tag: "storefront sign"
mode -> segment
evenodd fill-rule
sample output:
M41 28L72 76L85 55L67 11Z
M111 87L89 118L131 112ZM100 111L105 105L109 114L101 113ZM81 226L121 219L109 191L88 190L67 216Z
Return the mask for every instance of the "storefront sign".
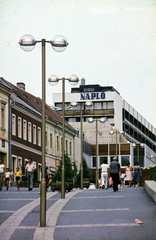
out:
M88 100L101 99L105 99L105 93L104 92L98 93L99 92L94 92L92 93L81 93L80 98L80 100Z

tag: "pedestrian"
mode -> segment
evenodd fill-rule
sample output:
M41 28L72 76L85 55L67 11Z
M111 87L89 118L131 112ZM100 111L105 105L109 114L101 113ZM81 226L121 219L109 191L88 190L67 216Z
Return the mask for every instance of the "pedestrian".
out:
M5 165L3 163L1 157L0 160L0 190L2 190L3 183L3 179L5 172Z
M12 187L13 180L14 174L12 170L13 169L9 169L10 175L9 188L11 186Z
M33 180L34 172L36 169L36 167L34 163L32 163L32 158L27 159L29 160L29 163L26 165L25 170L25 177L27 173L28 187L28 191L32 191L33 187Z
M15 174L16 176L16 183L18 191L20 191L20 176L25 176L19 171L19 167L17 167L16 170Z
M102 184L102 188L103 190L105 186L105 190L106 188L107 190L108 178L109 165L104 162L106 161L103 161L100 167L101 171Z
M125 173L121 173L120 180L120 187L123 188L124 187L124 183Z
M117 161L117 159L118 158L114 157L112 162L110 163L110 167L109 172L112 178L113 182L113 188L114 192L118 191L119 177L120 165Z
M132 176L131 170L132 172L132 167L131 167L129 162L128 161L127 166L125 169L125 186L128 181L128 186L132 187L131 186Z
M6 190L8 190L9 184L10 175L9 168L6 168L5 173L5 182Z
M134 178L133 179L134 183L134 187L137 182L137 187L139 187L141 172L141 170L139 165L138 162L136 162L134 167L133 168Z

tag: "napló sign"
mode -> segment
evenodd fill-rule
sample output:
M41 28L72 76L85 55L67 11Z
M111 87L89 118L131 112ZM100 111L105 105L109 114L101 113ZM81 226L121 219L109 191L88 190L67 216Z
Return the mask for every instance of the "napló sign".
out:
M103 92L100 93L96 92L97 93L94 92L92 93L81 93L80 98L80 100L88 100L101 99L105 99L105 93Z

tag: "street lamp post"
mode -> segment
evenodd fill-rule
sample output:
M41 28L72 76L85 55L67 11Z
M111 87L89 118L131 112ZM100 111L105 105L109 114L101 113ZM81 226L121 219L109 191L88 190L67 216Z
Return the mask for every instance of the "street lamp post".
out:
M98 188L98 121L100 121L102 123L106 122L106 118L104 117L103 117L99 119L93 119L91 116L88 120L89 123L94 123L92 122L96 121L96 188Z
M61 190L61 198L65 198L65 174L64 157L64 149L65 133L65 80L68 80L72 85L76 85L77 84L79 80L77 76L75 75L71 75L70 78L64 78L64 77L59 79L56 75L51 75L48 80L49 83L53 86L54 86L59 82L57 81L62 80L62 173Z
M80 105L80 111L81 121L80 119L81 123L81 189L83 189L83 128L82 113L82 106L84 106L84 105L88 107L90 107L94 104L90 101L86 101L85 103L81 102ZM77 107L78 105L79 104L75 101L73 101L70 105L73 107Z
M19 41L19 46L20 44L21 49L27 52L32 51L35 47L36 43L42 43L42 171L41 186L40 205L40 226L42 227L46 226L46 190L45 171L45 93L46 89L45 78L46 71L45 64L45 44L46 42L51 44L54 51L55 50L57 52L61 52L65 50L67 48L68 44L66 38L60 35L57 36L52 39L54 40L49 41L44 40L46 39L39 40L41 41L36 41L34 37L28 34L24 35L23 35Z
M115 133L116 134L115 138L116 148L116 160L117 158L117 154L118 156L117 151L117 133L122 134L123 134L123 131L119 131L118 133L117 129L116 129L109 131L109 134L113 135Z

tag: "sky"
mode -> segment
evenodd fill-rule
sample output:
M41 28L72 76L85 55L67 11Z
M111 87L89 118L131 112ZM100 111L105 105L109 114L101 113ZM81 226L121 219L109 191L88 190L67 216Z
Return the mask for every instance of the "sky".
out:
M37 43L33 51L29 52L24 52L20 47L18 43L21 37L26 34L30 34L37 40L45 39L50 41L57 35L61 35L65 36L69 44L67 48L64 52L60 53L54 51L49 43L46 43L46 101L51 107L52 103L52 94L62 92L62 84L61 80L56 86L49 85L48 79L53 73L60 78L64 77L69 78L72 74L76 74L80 78L86 78L86 84L99 84L102 86L113 86L128 103L156 128L156 0L61 0L33 0L29 1L23 0L0 0L0 30L1 34L0 39L0 76L12 83L16 85L17 82L24 82L26 86L26 90L35 96L42 97L41 47L41 43ZM72 87L67 80L65 86L66 93L70 92Z

